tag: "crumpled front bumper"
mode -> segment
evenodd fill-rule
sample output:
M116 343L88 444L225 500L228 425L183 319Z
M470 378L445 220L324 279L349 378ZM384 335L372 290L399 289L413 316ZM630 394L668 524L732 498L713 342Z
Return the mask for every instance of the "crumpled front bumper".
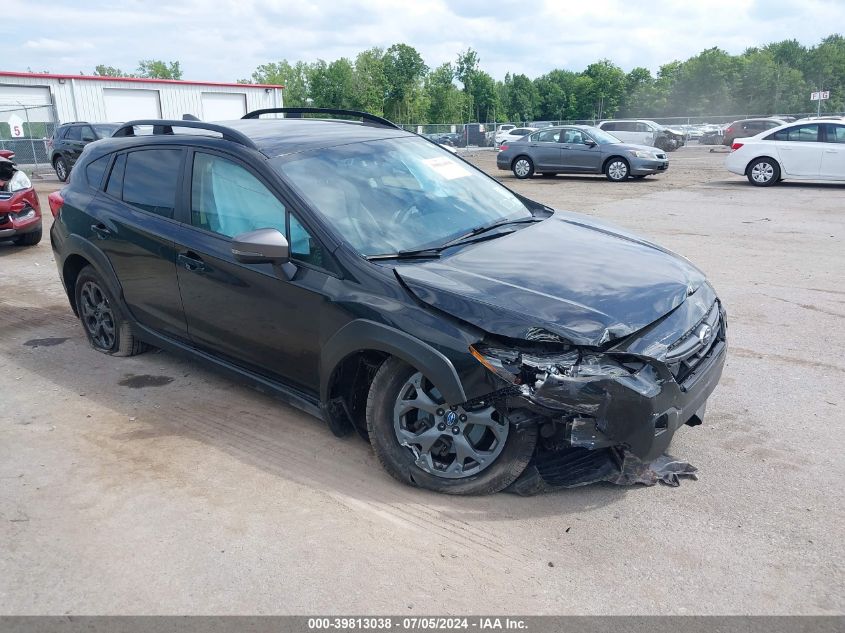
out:
M41 226L41 215L39 202L34 189L27 189L16 193L0 192L0 239L6 239L36 230Z
M551 369L530 388L523 388L522 393L511 401L511 406L518 406L519 399L531 409L540 425L552 420L558 428L565 425L565 439L568 446L596 450L611 447L623 448L647 463L665 453L676 430L686 424L693 426L701 424L707 400L720 380L727 353L725 312L709 286L688 306L683 306L631 341L589 358L572 374ZM713 302L703 311L700 306L709 300Z

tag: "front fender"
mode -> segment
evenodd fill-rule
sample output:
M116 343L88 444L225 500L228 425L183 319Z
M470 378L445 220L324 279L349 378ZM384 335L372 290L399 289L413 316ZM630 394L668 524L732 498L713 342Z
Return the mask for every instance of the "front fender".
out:
M328 401L330 379L334 370L345 357L362 350L374 350L384 352L400 358L422 372L438 389L448 403L462 403L468 399L461 381L452 362L440 352L426 343L402 331L383 324L365 319L356 319L345 325L332 336L323 347L321 354L321 374L320 396L323 403Z

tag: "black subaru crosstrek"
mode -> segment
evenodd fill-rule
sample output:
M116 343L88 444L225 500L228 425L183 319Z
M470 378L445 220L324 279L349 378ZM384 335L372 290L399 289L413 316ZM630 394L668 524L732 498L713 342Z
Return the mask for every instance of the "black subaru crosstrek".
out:
M188 354L267 391L326 421L337 436L356 430L368 439L388 473L405 483L448 493L492 493L513 484L533 461L561 455L609 450L647 462L662 455L679 426L699 424L708 398L720 377L726 353L726 314L706 277L686 259L622 230L528 200L432 142L369 114L321 110L321 118L302 117L315 109L275 109L288 118L261 118L262 110L223 125L191 121L134 121L84 150L68 186L61 191L51 238L59 273L71 304L95 350L118 356L137 355L149 345ZM154 133L136 136L147 125Z

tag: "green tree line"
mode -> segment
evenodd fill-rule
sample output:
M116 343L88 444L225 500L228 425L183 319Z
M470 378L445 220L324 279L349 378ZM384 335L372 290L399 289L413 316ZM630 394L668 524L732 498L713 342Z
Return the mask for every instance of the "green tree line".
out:
M360 52L352 59L344 57L330 62L278 61L260 65L244 83L283 84L285 105L365 110L403 123L449 123L474 121L577 120L616 117L658 117L710 115L798 113L814 110L808 95L816 89L831 90L831 99L825 103L825 111L845 111L845 39L840 33L823 38L818 44L807 48L795 40L786 40L748 49L736 56L712 47L684 61L673 61L661 66L656 74L640 66L626 73L609 59L598 60L579 72L558 68L534 79L522 74L507 74L501 82L482 69L478 53L470 48L459 53L455 61L430 68L415 47L399 43L384 49L376 47Z

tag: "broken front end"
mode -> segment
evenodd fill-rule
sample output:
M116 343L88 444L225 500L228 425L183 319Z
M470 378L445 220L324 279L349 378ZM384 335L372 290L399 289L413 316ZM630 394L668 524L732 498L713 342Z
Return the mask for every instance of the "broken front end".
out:
M611 476L590 475L588 471L606 471L608 455L614 457L625 475L624 460L648 465L664 455L677 428L701 424L707 400L720 379L726 355L726 314L711 287L705 284L674 311L639 332L601 348L575 347L549 331L531 331L529 339L520 342L489 338L471 348L473 355L503 382L497 398L514 426L538 424L540 441L535 463L547 465L546 482L575 485L601 480L614 480ZM575 459L575 473L571 464L553 457L555 453Z

